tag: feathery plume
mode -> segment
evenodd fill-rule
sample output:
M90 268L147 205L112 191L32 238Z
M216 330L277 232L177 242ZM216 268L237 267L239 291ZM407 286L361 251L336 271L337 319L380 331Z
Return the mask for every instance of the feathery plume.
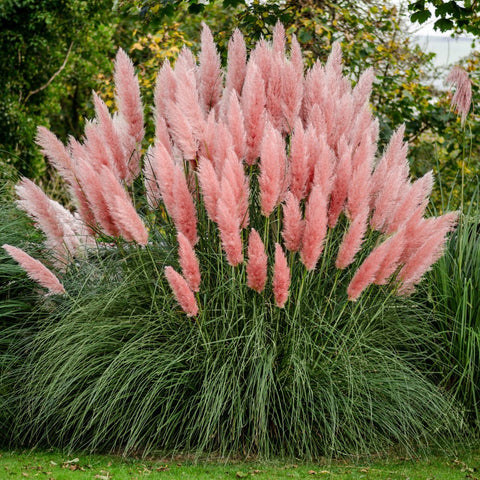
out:
M293 133L290 140L290 153L289 157L290 175L290 191L299 199L303 199L306 194L306 187L309 174L308 153L305 133L300 119L297 119Z
M228 45L227 68L225 87L225 91L229 93L234 89L239 96L241 94L246 72L246 65L247 55L245 42L243 36L239 30L235 29L232 36L229 41Z
M231 134L236 155L240 159L244 158L246 154L246 136L243 113L236 93L233 90L230 94L228 104L228 109L226 115L226 121L228 125L228 128Z
M267 277L267 256L265 252L265 248L260 236L256 230L252 229L249 236L248 247L248 261L246 269L247 275L247 285L251 288L259 293L263 291L264 289Z
M327 229L327 202L325 197L319 186L315 185L312 189L308 199L305 211L305 225L302 242L302 247L300 253L302 262L309 271L314 269L323 249L323 245Z
M291 251L296 251L300 249L301 243L303 237L305 224L302 215L298 198L291 192L287 192L284 205L283 206L283 224L282 237L285 243L286 248Z
M283 308L289 296L290 278L290 270L284 253L280 245L276 242L275 247L275 259L273 276L273 280L272 280L274 296L276 304L279 308Z
M200 287L201 278L199 262L194 250L189 240L181 233L177 233L177 240L179 245L179 249L178 253L179 257L179 261L182 271L183 276L186 280L190 288L194 292L198 292Z
M131 199L125 190L120 184L112 171L104 165L101 170L101 174L104 197L107 202L107 206L110 212L112 219L121 235L128 241L134 241L141 245L146 245L148 241L148 233L142 221L138 215L132 203Z
M203 23L201 38L201 50L199 56L199 66L198 70L199 88L199 97L201 106L204 112L207 113L218 104L221 94L222 84L221 61L215 45L211 31L205 23Z
M157 76L154 94L154 103L155 107L154 112L156 124L160 118L166 118L167 112L167 105L176 101L176 79L172 68L167 58L163 63L157 75Z
M134 138L137 144L141 143L144 137L143 114L143 108L140 95L140 90L137 76L135 75L133 63L125 52L120 48L116 56L115 65L114 78L116 89L116 101L119 113L125 120L128 126L128 135Z
M453 230L458 220L458 212L451 212L442 216L430 219L432 233L428 237L428 239L407 258L403 267L400 271L398 277L401 283L399 290L399 294L408 294L412 292L415 285L419 283L422 277L440 257L442 255L447 233Z
M261 73L258 67L254 62L250 61L247 67L245 79L242 92L241 103L244 116L245 124L247 147L247 152L246 161L249 165L253 164L260 154L260 146L262 141L265 122L265 114L264 112L266 103L265 86Z
M203 196L203 200L207 213L211 220L216 222L217 218L217 205L220 194L220 185L214 168L210 160L201 156L197 173Z
M347 292L349 299L355 301L367 287L377 279L380 280L380 277L386 275L385 270L383 275L377 275L383 266L391 248L392 244L395 240L396 235L388 238L378 246L376 246L359 267L351 281L347 289Z
M348 144L346 139L343 136L340 141L338 157L336 168L336 174L333 187L328 215L329 221L329 225L331 228L335 227L339 217L344 208L344 205L348 195L349 184L350 184L352 173L352 146Z
M30 278L38 283L43 287L49 290L50 293L55 294L60 294L65 293L65 289L56 276L46 267L42 263L35 259L19 248L6 244L2 246L7 252L27 273Z
M354 217L347 231L344 236L342 243L340 246L335 265L338 269L343 269L352 263L356 254L359 251L364 240L364 236L368 226L368 220L369 210L368 205Z
M454 66L450 72L446 79L446 83L453 85L457 88L451 100L451 105L456 108L457 111L461 116L462 127L464 124L470 108L472 96L471 85L471 81L467 72L462 68L458 66Z
M128 179L128 172L126 160L120 137L119 136L112 118L109 113L108 108L98 95L94 91L94 102L98 127L97 125L100 139L104 142L109 154L109 158L107 164L109 164L119 178L123 180Z
M179 165L175 165L174 169L173 184L173 193L175 204L172 216L177 230L185 235L188 239L193 247L198 241L197 232L197 219L195 205L191 194L188 187L187 182L183 168Z
M165 275L177 301L181 307L189 317L195 317L198 313L198 305L193 293L184 277L174 270L170 265L165 268Z
M285 179L286 171L285 145L280 133L269 123L267 123L261 149L260 175L258 180L260 189L260 198L262 214L267 217L271 214L278 203L281 199L282 192L282 188Z
M71 184L74 183L74 178L73 173L74 169L71 157L68 151L61 141L51 132L46 128L40 125L37 129L36 143L41 147L41 151L44 156L46 156L50 163L67 182Z
M217 221L223 248L227 256L227 260L230 265L235 266L243 261L242 243L240 233L240 221L238 217L238 209L232 188L227 179L223 178L221 184L221 192L217 207Z

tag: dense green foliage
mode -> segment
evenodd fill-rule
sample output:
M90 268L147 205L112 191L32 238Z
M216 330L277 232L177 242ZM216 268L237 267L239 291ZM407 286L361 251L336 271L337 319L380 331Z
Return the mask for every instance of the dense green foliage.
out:
M480 10L477 1L473 0L459 1L427 0L411 1L408 9L412 12L411 20L421 24L433 17L435 18L434 28L442 32L449 31L453 31L456 33L467 33L476 36L480 36ZM430 7L434 10L434 16L432 13Z
M200 260L218 264L211 266L200 295L200 316L193 322L177 307L160 267L171 262L170 253L149 247L146 251L132 250L119 257L117 252L102 251L72 271L65 281L69 296L46 298L45 307L51 314L39 323L39 331L26 346L27 354L17 388L16 442L89 450L149 451L154 450L248 454L300 456L308 458L377 452L398 444L406 451L450 438L458 427L459 418L450 402L421 374L426 352L435 352L430 321L415 304L393 298L386 292L372 292L356 303L346 302L343 280L316 272L306 276L302 296L282 311L235 277L244 273L241 269L233 274L223 257L207 250Z

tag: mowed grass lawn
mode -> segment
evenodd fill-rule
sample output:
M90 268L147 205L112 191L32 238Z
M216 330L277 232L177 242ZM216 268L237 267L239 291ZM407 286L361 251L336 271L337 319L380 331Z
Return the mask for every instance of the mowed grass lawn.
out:
M0 451L0 479L31 479L60 480L77 479L114 480L155 479L231 479L246 478L259 480L278 479L309 479L313 478L332 479L413 479L431 480L480 479L480 450L476 449L460 455L436 456L415 460L395 459L354 462L345 460L331 463L302 463L294 464L286 462L249 462L212 460L195 462L190 459L182 457L171 459L142 459L95 455L67 455L57 452L19 451Z

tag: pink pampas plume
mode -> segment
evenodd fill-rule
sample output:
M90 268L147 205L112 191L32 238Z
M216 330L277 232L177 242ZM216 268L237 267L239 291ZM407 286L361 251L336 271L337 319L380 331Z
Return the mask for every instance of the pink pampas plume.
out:
M184 47L181 52L176 62L174 72L176 80L176 98L175 102L178 107L191 127L192 132L196 141L200 142L203 136L203 132L205 127L205 120L207 112L202 108L200 96L200 85L201 79L197 77L199 73L192 52Z
M415 285L419 283L422 277L442 255L446 239L447 233L453 230L458 220L458 212L452 212L433 219L428 219L433 227L432 232L424 243L412 252L410 256L406 259L405 264L399 273L398 277L401 283L398 294L408 294L412 292ZM427 227L432 227L428 224Z
M309 174L308 149L304 130L300 119L297 119L293 133L290 140L290 153L289 157L290 173L290 183L289 190L299 199L303 199L306 194L306 187Z
M197 173L203 196L203 200L207 213L211 220L216 222L217 218L217 205L220 194L220 185L214 168L210 160L204 157L201 157Z
M141 143L144 137L143 112L143 108L140 95L140 90L137 78L134 71L134 67L132 62L124 50L119 49L116 57L114 77L116 89L116 101L119 113L125 120L128 126L128 135L132 136L137 144Z
M302 242L302 247L300 253L302 262L309 271L313 270L323 250L323 245L327 230L327 201L320 187L316 185L312 188L305 210L305 225Z
M370 209L370 204L371 176L373 164L375 145L368 139L364 139L357 148L353 156L352 162L354 166L347 195L346 209L351 219L355 219L359 215Z
M282 235L286 248L291 251L296 251L300 249L301 243L303 237L305 225L302 215L298 198L291 192L287 192L284 205L283 206L283 226Z
M115 127L115 125L106 105L94 91L93 95L99 134L108 149L110 155L109 162L108 162L118 177L123 180L127 179L128 175L127 166L124 149L123 151L121 140Z
M282 68L281 97L281 107L283 118L283 125L284 131L290 133L294 127L296 121L299 117L302 104L303 94L303 75L299 75L297 70L294 64L284 59Z
M222 178L225 178L230 186L232 187L234 196L236 198L238 215L238 219L242 228L245 228L249 222L249 183L248 178L245 174L243 165L236 155L233 149L229 149L227 155L222 173Z
M392 243L398 242L401 247L402 238L397 238L398 234L388 238L383 242L372 250L372 251L359 267L351 281L347 289L349 300L355 301L370 284L376 281L380 283L389 272L385 268L386 265L385 260L387 259L392 248ZM390 259L396 267L398 259L394 254ZM383 269L381 275L379 272ZM397 254L398 250L394 249Z
M222 82L221 61L215 45L211 31L204 23L201 35L201 50L199 56L198 81L199 85L199 97L201 106L204 112L207 113L218 104L220 98L222 87Z
M232 91L229 96L228 109L226 115L226 120L230 134L231 134L236 155L239 159L243 159L246 154L246 136L243 113L236 93Z
M264 289L267 277L267 256L265 252L265 248L260 236L256 230L252 229L249 236L248 249L248 261L246 269L247 275L247 285L251 288L259 293L263 291Z
M462 68L458 66L454 66L450 72L446 79L446 83L453 85L457 88L451 100L451 104L461 116L462 127L464 124L470 108L472 96L471 85L471 81L467 72Z
M372 85L375 78L374 68L370 67L363 72L360 77L357 83L352 92L355 108L357 111L369 100L372 89Z
M222 179L221 188L221 195L218 201L217 210L217 221L223 248L226 254L228 263L234 267L243 261L242 242L240 234L240 221L238 217L238 212L237 201L234 196L232 187L226 179Z
M157 75L154 96L154 102L155 106L154 113L156 123L161 118L166 118L167 112L167 105L176 101L176 79L172 68L169 61L165 60Z
M252 165L259 156L265 123L265 107L266 103L265 86L260 70L254 62L250 61L247 67L245 80L242 92L241 103L244 116L247 144L247 151L246 160L247 164Z
M352 146L347 143L345 137L341 137L339 148L338 157L336 168L336 176L334 181L328 215L330 228L334 228L344 207L347 197L352 174Z
M409 174L409 170L407 156L408 144L403 141L405 130L405 125L401 125L393 134L385 151L381 159L377 164L372 175L372 196L373 200L379 192L383 190L386 184L386 180L388 175L393 169L397 170L401 179L407 181Z
M273 291L276 304L279 308L283 308L289 296L290 278L290 270L284 253L280 245L276 242L275 247L275 259L272 285L273 283Z
M260 175L258 180L260 189L261 214L268 217L272 212L281 199L283 193L282 188L284 184L286 173L285 143L280 133L269 123L267 123L261 149Z
M274 52L283 56L285 55L285 46L286 42L285 29L283 24L278 20L273 30L272 41L272 48Z
M352 263L356 254L359 251L364 240L364 236L368 227L368 221L369 209L367 204L363 210L354 217L347 231L344 236L342 243L340 246L335 265L338 269L343 269Z
M56 276L46 267L42 263L35 259L19 248L6 244L2 246L7 252L27 273L30 278L38 283L43 287L49 290L50 294L61 294L65 293L65 289Z
M230 92L234 89L240 97L246 72L246 65L247 55L245 42L243 36L239 30L235 29L232 36L229 41L228 45L227 68L225 87L225 92Z
M107 201L107 205L111 214L113 221L117 227L120 234L128 241L134 241L140 245L146 245L148 241L148 233L142 221L138 215L132 203L131 199L125 190L120 184L112 171L107 167L103 166L101 170L101 174L104 196Z
M430 171L410 185L406 184L401 191L399 200L393 213L387 220L385 230L388 235L396 231L410 219L413 212L418 211L418 208L424 206L421 212L422 216L428 203L428 199L431 193L433 185L433 172Z
M334 169L335 155L333 151L329 146L325 134L318 134L316 128L307 128L306 136L307 156L308 161L307 170L308 173L306 189L306 195L310 192L312 185L319 185L327 198L329 198L333 189L334 175Z
M201 277L199 263L198 259L192 246L188 239L181 233L177 233L177 239L179 246L179 261L182 271L183 276L187 282L190 288L194 292L198 292L200 288Z
M175 164L171 154L169 153L161 143L156 143L152 151L152 155L148 156L150 167L155 180L159 187L160 193L168 213L173 217L175 206L175 198L173 185L173 181L175 168Z
M171 102L166 106L167 116L167 121L170 128L170 132L174 141L182 151L184 157L188 160L195 160L198 148L198 142L193 133L192 127L185 115L177 104Z
M74 218L72 214L58 203L49 198L42 190L42 189L29 180L24 178L14 187L19 198L17 202L18 207L26 212L30 218L34 220L37 226L42 230L46 237L45 246L56 255L59 266L68 262L77 251L82 241L76 234L76 230L78 230L78 223Z
M375 275L374 283L378 285L383 285L387 284L390 278L397 270L401 263L402 255L406 245L405 230L406 232L404 225L402 227L386 240L389 242L387 252L378 269Z
M76 176L79 182L81 190L85 195L89 207L93 214L95 221L106 234L115 237L119 236L119 231L111 215L104 193L103 185L98 173L92 167L84 158L78 158L77 163Z
M85 127L84 146L85 154L89 161L96 170L99 170L101 166L106 166L115 170L115 166L112 159L105 140L96 123L93 121L91 122L87 122Z
M165 269L165 275L177 301L188 317L195 317L198 313L198 305L194 295L187 282L183 277L170 266L166 266Z
M197 233L197 218L195 205L191 194L188 187L183 167L179 165L175 165L174 171L173 184L174 205L172 218L178 231L184 234L185 236L190 242L192 246L196 244L198 240Z
M68 151L61 141L51 132L46 128L40 125L37 129L36 143L41 147L42 154L46 156L51 164L65 180L70 184L74 183L74 177L73 173L74 169L72 160Z

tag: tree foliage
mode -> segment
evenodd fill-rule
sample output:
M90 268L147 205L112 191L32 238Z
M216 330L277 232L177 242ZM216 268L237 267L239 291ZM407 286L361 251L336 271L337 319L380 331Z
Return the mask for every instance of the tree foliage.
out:
M409 8L412 22L417 22L422 24L433 17L435 18L434 29L442 32L451 31L455 33L466 33L476 36L480 36L480 8L476 0L455 1L429 0L418 0L410 3Z

